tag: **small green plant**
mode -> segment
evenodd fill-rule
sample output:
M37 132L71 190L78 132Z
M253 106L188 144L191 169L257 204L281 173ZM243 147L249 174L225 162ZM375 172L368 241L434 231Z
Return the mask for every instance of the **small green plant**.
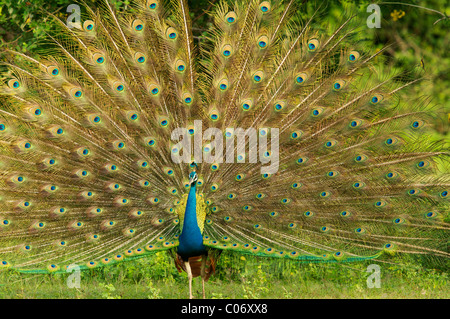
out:
M116 294L116 289L113 284L109 283L111 284L100 283L99 286L104 289L106 290L101 294L102 298L107 299L122 299L122 297L121 296Z
M150 294L148 296L149 299L162 299L162 297L160 293L160 289L159 289L155 287L153 282L151 281L150 280L147 286L148 289Z

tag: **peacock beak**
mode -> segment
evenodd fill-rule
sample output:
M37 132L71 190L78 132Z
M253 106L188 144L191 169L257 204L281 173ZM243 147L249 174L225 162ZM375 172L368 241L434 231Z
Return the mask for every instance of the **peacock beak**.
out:
M191 185L195 182L195 177L190 177L189 182L190 186Z

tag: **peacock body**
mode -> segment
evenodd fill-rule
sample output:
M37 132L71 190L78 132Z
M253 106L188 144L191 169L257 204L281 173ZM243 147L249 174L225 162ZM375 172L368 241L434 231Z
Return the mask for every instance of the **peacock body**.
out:
M372 259L394 252L429 255L444 259L449 257L448 191L450 174L436 170L436 162L449 160L446 144L430 140L426 130L438 112L418 97L400 95L423 78L417 71L392 71L382 61L383 50L372 52L351 38L355 31L354 16L347 17L335 30L320 30L312 28L313 17L300 25L296 24L294 0L280 4L273 1L246 0L218 3L212 13L214 24L200 49L195 46L186 1L135 0L128 11L118 12L105 0L97 9L86 6L81 29L71 28L58 19L58 30L49 36L53 44L46 54L36 58L10 50L4 55L9 68L1 93L0 126L0 267L25 272L63 272L74 262L84 270L143 257L158 251L172 250L178 269L187 270L190 282L195 275L207 280L213 271L220 251L312 262L345 262Z

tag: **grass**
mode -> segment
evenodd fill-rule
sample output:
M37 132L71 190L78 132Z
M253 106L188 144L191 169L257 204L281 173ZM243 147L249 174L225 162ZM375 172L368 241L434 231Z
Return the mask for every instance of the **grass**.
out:
M207 284L207 297L214 299L242 298L247 299L264 299L341 298L350 299L357 298L384 299L388 298L397 299L446 299L450 297L449 275L445 270L427 269L409 260L392 258L387 263L376 261L354 264L299 264L293 262L225 255L220 259L216 275L212 276ZM135 299L186 298L188 294L187 277L185 273L178 273L170 257L164 253L158 253L152 258L144 259L100 269L86 271L81 273L80 288L68 288L67 281L70 274L42 275L21 274L14 271L0 272L0 298L5 299L15 298L24 299ZM370 263L380 265L381 275L380 288L368 288L367 279L371 274L365 270ZM193 287L194 295L201 299L201 280L195 277Z

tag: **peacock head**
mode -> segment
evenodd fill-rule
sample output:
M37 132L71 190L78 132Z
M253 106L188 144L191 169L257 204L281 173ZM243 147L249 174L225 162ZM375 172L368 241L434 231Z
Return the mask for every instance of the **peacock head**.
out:
M198 174L194 171L189 174L189 182L191 186L194 186L196 183L198 179Z
M192 186L194 186L196 183L198 179L198 175L195 170L198 168L198 165L194 162L190 164L190 167L194 169L193 170L189 175L189 184Z

